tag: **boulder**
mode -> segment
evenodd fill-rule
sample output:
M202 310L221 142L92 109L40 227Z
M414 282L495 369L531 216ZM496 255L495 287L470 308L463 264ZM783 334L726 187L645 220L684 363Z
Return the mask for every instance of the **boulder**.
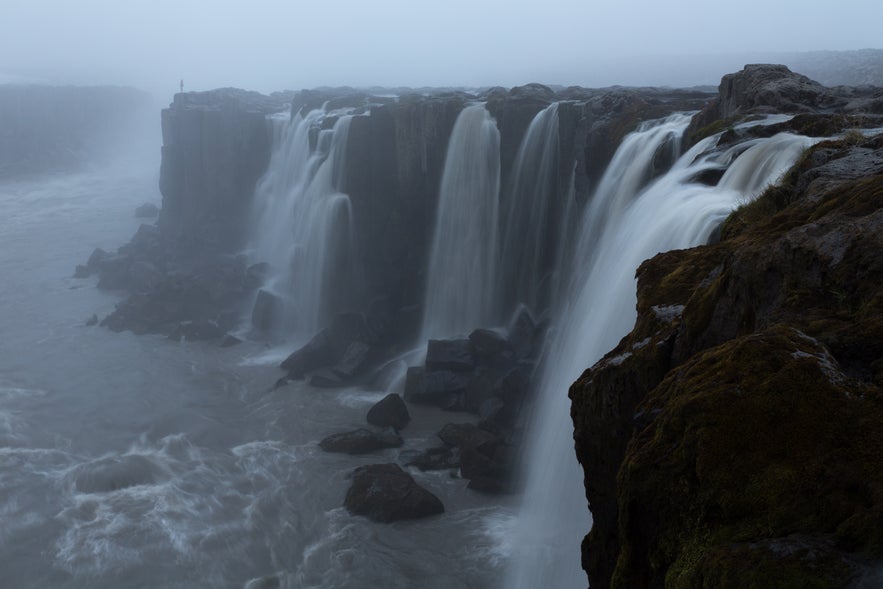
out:
M371 359L371 347L367 344L361 341L354 341L349 344L341 357L334 365L331 370L341 379L349 381L362 374L369 368Z
M254 328L260 331L269 331L275 325L281 305L279 297L268 291L263 289L259 290L252 310L251 321Z
M342 374L346 377L355 376L368 368L369 352L365 347L370 347L375 339L361 313L342 313L335 316L329 326L319 332L304 346L294 352L280 365L293 378L304 378L305 374L324 368L336 368L337 379L343 381Z
M365 454L389 448L400 447L403 443L403 439L393 431L378 432L365 429L358 429L351 431L332 435L322 440L319 444L322 449L329 452L352 454Z
M385 397L370 408L366 418L369 424L381 427L392 427L398 430L402 429L410 422L410 415L404 402L398 394L390 393Z
M91 274L91 269L86 265L76 265L75 270L73 277L79 279L88 278Z
M469 383L468 375L447 371L436 371L428 372L424 367L409 367L406 376L404 395L406 401L417 404L427 404L449 409L458 407Z
M470 423L448 423L440 430L437 435L446 445L462 449L464 448L481 446L487 444L494 444L498 442L497 437L491 433L483 430Z
M452 469L459 468L460 464L460 449L448 446L431 448L421 451L411 451L408 453L403 452L400 456L400 460L407 466L413 466L423 471Z
M468 339L458 339L456 340L429 340L427 346L427 352L425 366L429 371L439 371L448 370L456 372L468 372L475 368L475 360L472 353L472 348Z
M352 485L347 492L344 505L354 515L363 515L374 521L386 523L402 520L422 518L443 513L445 508L439 498L416 483L413 478L395 464L374 464L357 468L354 472Z
M475 356L482 359L489 358L493 358L507 351L511 350L511 346L505 336L497 331L489 329L475 329L469 336L469 341L471 350Z

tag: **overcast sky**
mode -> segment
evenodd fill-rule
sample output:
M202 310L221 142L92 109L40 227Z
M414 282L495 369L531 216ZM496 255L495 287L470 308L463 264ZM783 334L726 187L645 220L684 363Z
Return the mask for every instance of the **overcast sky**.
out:
M293 0L0 0L0 78L66 83L127 84L170 95L182 77L188 91L231 85L264 91L331 85L509 85L537 82L596 86L614 84L706 83L703 61L691 60L690 67L664 66L657 56L711 56L704 59L729 70L768 52L878 48L883 44L883 0L726 0L552 0L527 2L522 0L345 0L304 2Z

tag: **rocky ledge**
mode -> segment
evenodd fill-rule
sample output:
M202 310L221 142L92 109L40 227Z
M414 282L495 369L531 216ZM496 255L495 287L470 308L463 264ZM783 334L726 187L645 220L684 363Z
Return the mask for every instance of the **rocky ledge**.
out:
M854 131L841 140L819 143L805 155L780 184L731 214L714 245L656 255L638 269L638 317L634 330L572 386L570 393L577 456L585 471L585 485L595 524L583 543L583 563L593 589L649 587L879 587L883 549L883 317L883 134L867 139Z

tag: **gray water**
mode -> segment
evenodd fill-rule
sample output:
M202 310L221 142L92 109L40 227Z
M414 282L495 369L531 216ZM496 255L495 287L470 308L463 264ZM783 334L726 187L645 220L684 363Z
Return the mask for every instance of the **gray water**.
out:
M363 463L394 461L400 449L356 458L322 452L315 443L326 435L364 425L365 412L383 393L357 390L319 391L298 383L269 393L279 372L262 347L249 343L225 350L208 343L176 343L159 336L137 336L84 325L91 314L106 315L120 298L95 289L95 279L71 279L74 264L82 263L95 247L116 248L138 229L132 210L143 202L159 203L155 162L0 185L0 395L0 587L69 588L244 587L252 580L276 574L280 586L331 588L380 587L479 588L495 586L505 561L511 509L498 501L467 490L466 483L447 472L411 474L444 501L446 514L423 520L379 526L341 508L351 469ZM414 407L403 450L438 445L434 433L447 421L469 421L469 417Z

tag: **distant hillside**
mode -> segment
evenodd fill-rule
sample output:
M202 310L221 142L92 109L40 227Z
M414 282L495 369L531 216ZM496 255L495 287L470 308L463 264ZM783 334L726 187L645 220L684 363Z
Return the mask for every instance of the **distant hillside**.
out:
M125 140L149 105L148 95L135 89L116 87L92 87L20 85L0 85L0 178L75 167L113 150L119 142Z
M827 86L847 85L852 86L870 85L883 87L883 49L865 49L854 51L818 51L785 55L781 57L781 62L789 66L792 70L803 74Z

